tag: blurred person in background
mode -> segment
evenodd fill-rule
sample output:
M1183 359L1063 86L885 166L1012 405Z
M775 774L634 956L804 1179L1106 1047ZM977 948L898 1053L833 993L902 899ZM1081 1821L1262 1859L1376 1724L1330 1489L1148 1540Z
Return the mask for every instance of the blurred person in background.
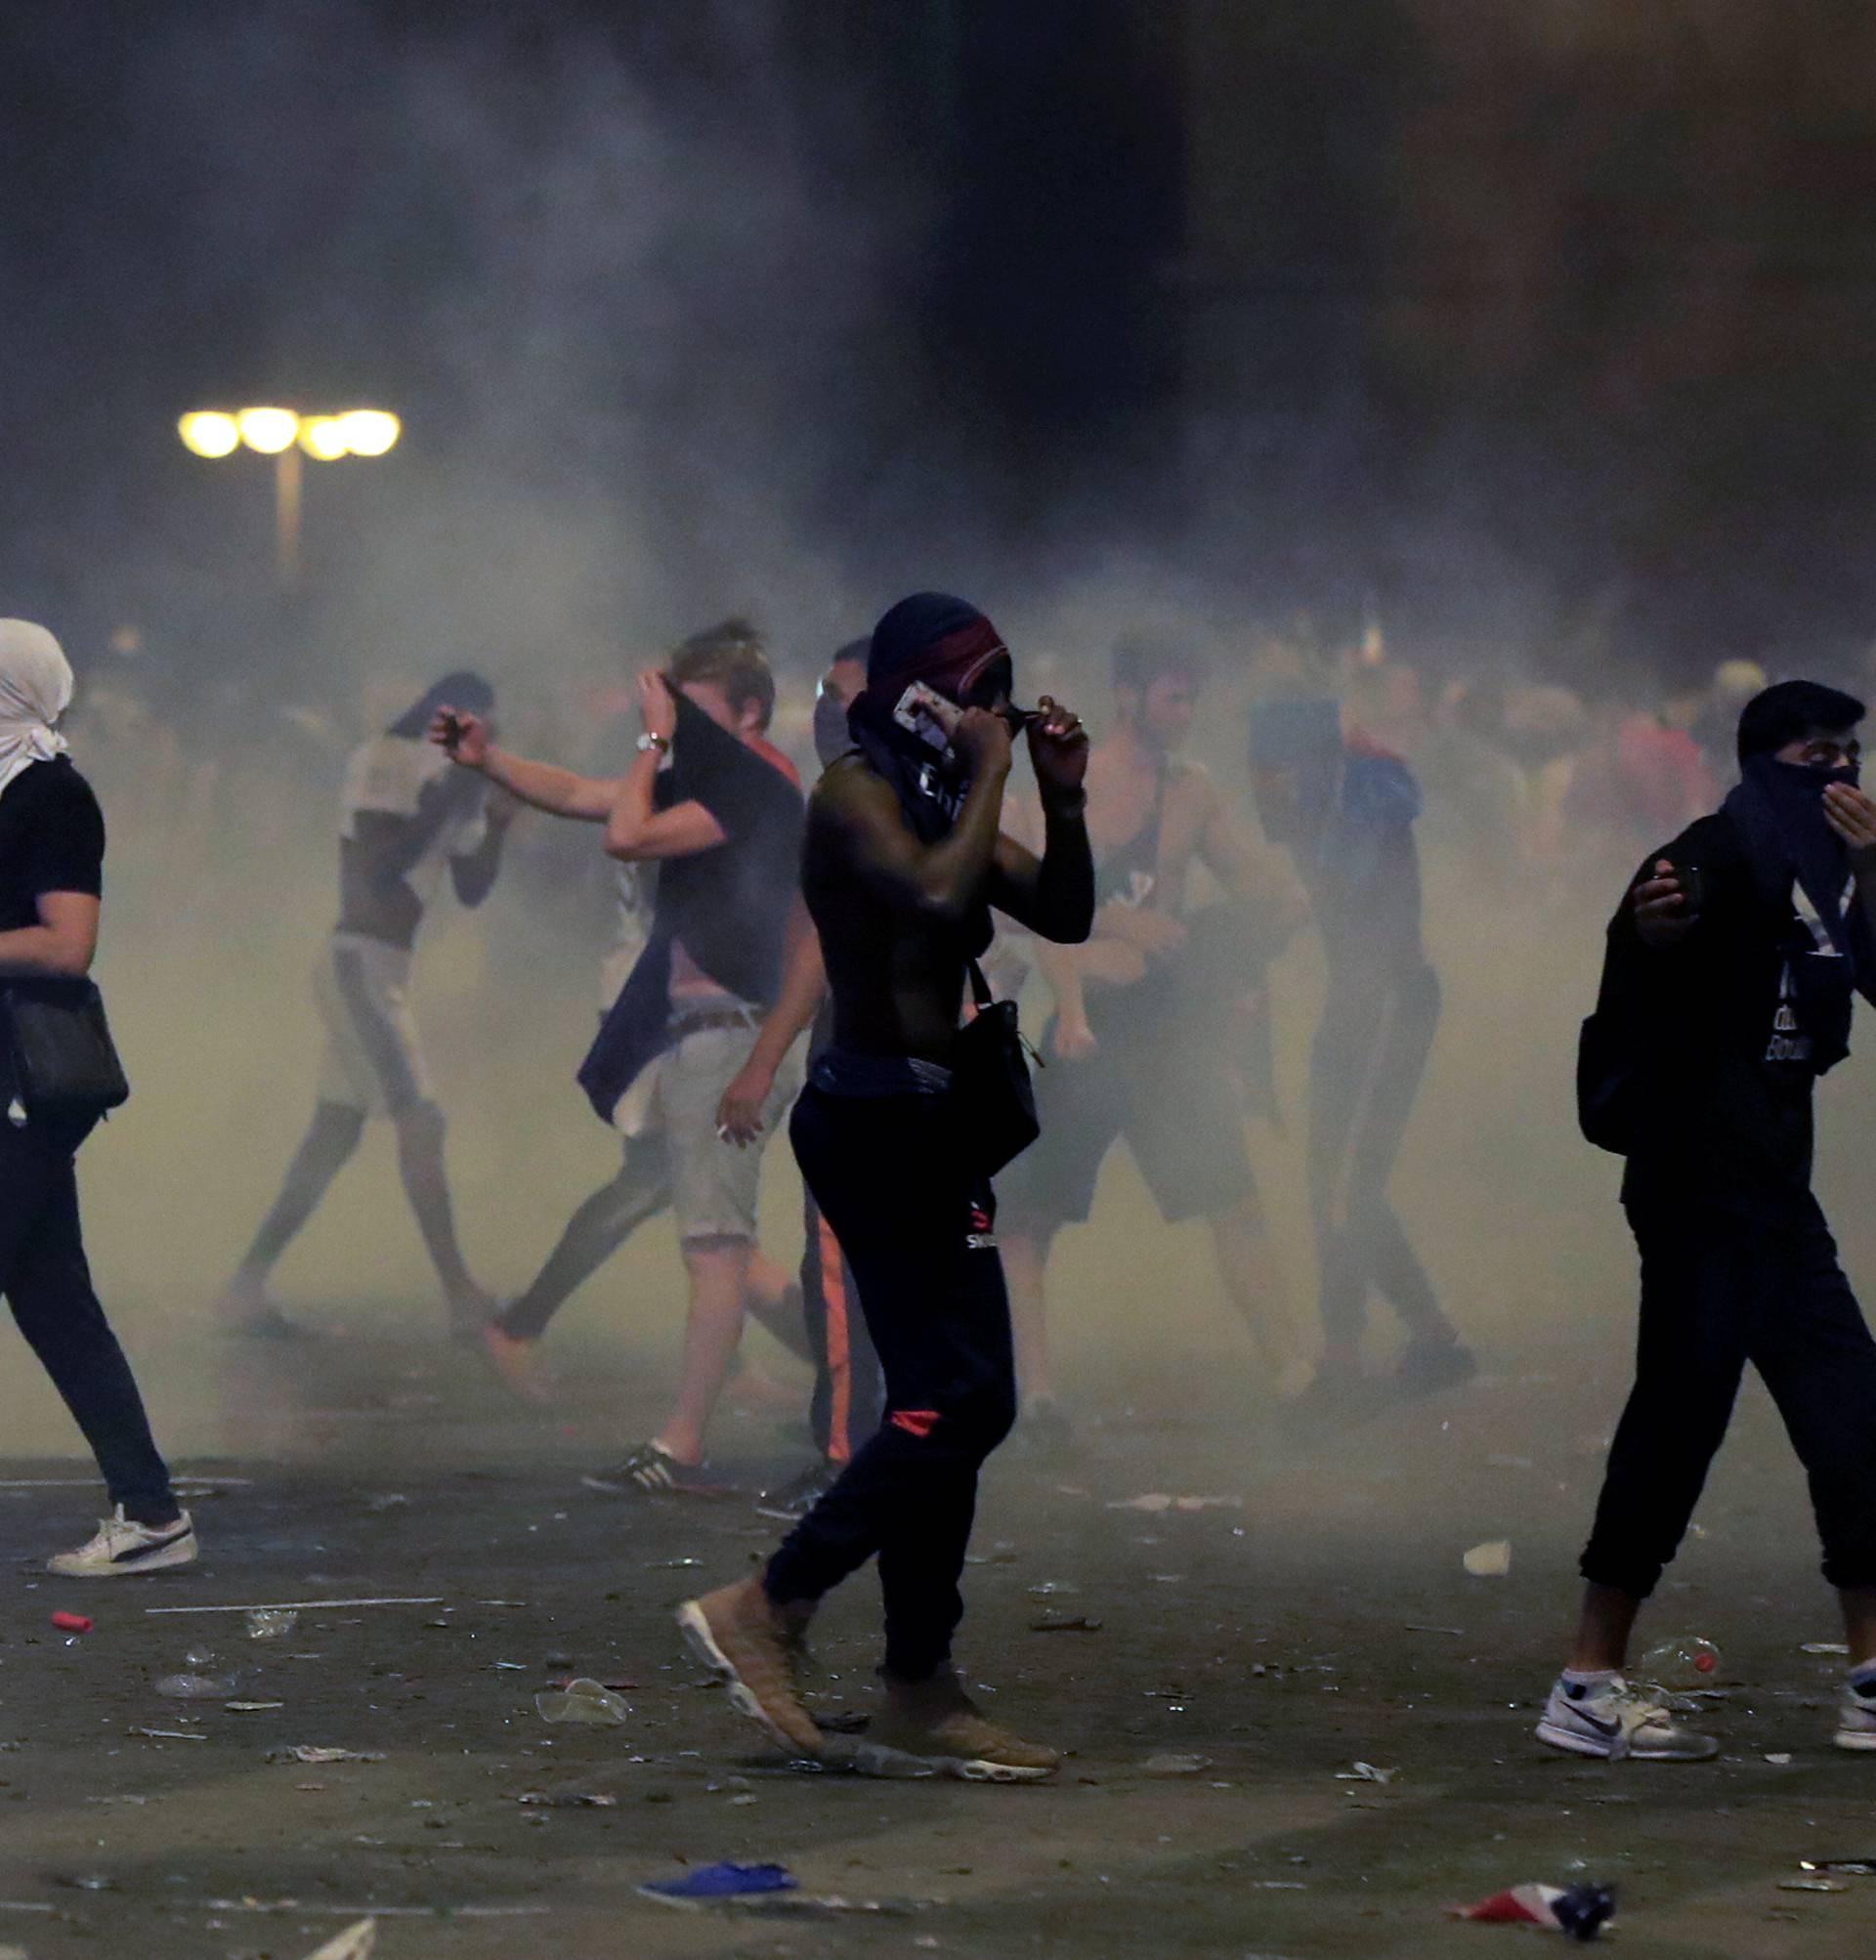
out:
M1851 1663L1835 1725L1838 1747L1876 1752L1876 1349L1812 1188L1814 1082L1848 1055L1855 993L1876 1000L1876 804L1859 788L1861 702L1828 687L1794 680L1760 693L1741 712L1735 738L1741 780L1722 804L1649 858L1608 926L1601 987L1579 1052L1579 1119L1589 1140L1627 1158L1621 1198L1641 1255L1641 1302L1635 1384L1617 1428L1581 1570L1585 1585L1574 1645L1535 1732L1552 1747L1589 1757L1692 1761L1718 1753L1716 1739L1686 1729L1625 1675L1634 1622L1679 1547L1727 1427L1746 1363L1759 1369L1807 1472L1827 1580L1838 1590Z
M40 1107L33 1087L16 1066L15 1011L34 1003L70 1004L86 988L98 944L106 837L102 809L55 726L71 700L73 674L55 636L34 622L0 618L0 1294L92 1449L113 1510L87 1544L49 1561L55 1575L87 1578L126 1576L189 1564L198 1555L192 1521L177 1502L133 1375L93 1288L82 1240L75 1157L104 1108Z
M1354 734L1344 738L1337 703L1321 699L1265 701L1252 709L1248 751L1257 805L1267 837L1290 848L1310 899L1328 965L1325 1001L1310 1058L1308 1181L1319 1255L1325 1355L1299 1414L1338 1422L1359 1417L1377 1405L1379 1385L1362 1374L1361 1351L1371 1292L1388 1301L1409 1334L1390 1385L1395 1392L1416 1396L1460 1385L1476 1373L1476 1362L1446 1314L1388 1197L1387 1186L1429 1055L1439 1016L1440 989L1423 946L1419 864L1412 827L1420 809L1419 786L1405 764Z
M1689 730L1700 749L1709 779L1716 785L1729 784L1736 779L1735 740L1739 718L1748 703L1769 686L1769 675L1758 662L1745 658L1729 658L1718 663L1707 691L1696 704Z
M454 761L548 814L605 825L605 850L619 862L659 871L647 935L580 1074L593 1108L624 1136L621 1171L578 1208L533 1284L482 1332L483 1349L503 1380L526 1399L542 1399L533 1350L561 1305L652 1216L674 1210L689 1286L682 1379L673 1411L657 1434L584 1481L612 1493L671 1492L696 1482L708 1427L749 1312L801 1352L800 1302L789 1280L756 1246L760 1153L741 1150L719 1124L719 1103L781 989L787 922L797 886L802 799L794 768L765 739L774 706L774 677L753 628L732 619L686 640L663 672L648 669L637 682L641 729L633 765L621 778L593 778L513 755L495 746L473 716L433 731ZM770 1129L796 1087L788 1071L772 1084L762 1122Z
M433 717L446 703L482 717L493 706L493 691L480 675L459 670L445 677L351 757L342 798L339 917L315 968L314 991L326 1035L314 1117L277 1197L223 1298L221 1311L233 1332L290 1339L306 1331L282 1314L267 1292L271 1271L356 1151L369 1117L383 1114L394 1126L402 1182L444 1292L451 1336L474 1339L494 1309L494 1299L471 1276L459 1243L445 1167L446 1125L422 1049L410 991L414 942L447 868L459 903L478 908L493 888L516 803L449 766L425 738Z
M863 1768L1022 1782L1054 1774L1059 1756L985 1719L950 1661L981 1467L1014 1421L1016 1400L1008 1307L998 1252L992 1174L1002 1155L982 1130L983 1103L1008 1057L992 1055L990 1077L956 1073L972 1052L960 1028L967 973L991 942L993 906L1048 940L1081 941L1093 919L1093 874L1083 815L1086 738L1074 716L1045 699L1032 717L1012 710L1010 653L982 612L952 596L925 592L889 609L871 639L867 687L849 715L857 749L824 773L811 803L801 880L831 982L834 1031L790 1120L795 1153L851 1264L887 1381L887 1418L761 1571L681 1607L678 1621L694 1652L730 1684L734 1704L795 1753L820 1758L827 1741L801 1698L805 1630L821 1598L877 1554L886 1623L885 1702L856 1759ZM1046 828L1041 860L1000 829L1018 718L1025 722Z
M805 1326L815 1371L809 1421L817 1457L792 1479L760 1495L756 1510L764 1515L792 1522L805 1514L837 1478L861 1443L877 1428L883 1412L884 1379L863 1315L852 1270L811 1189L803 1184L804 1243L799 1279ZM785 975L775 1008L757 1035L743 1068L727 1087L718 1112L718 1127L741 1147L756 1146L763 1136L777 1078L798 1035L811 1027L808 1068L832 1039L832 1019L819 939L803 900L797 895L789 924ZM865 688L869 641L859 640L840 648L816 688L813 726L815 756L825 770L853 749L847 710Z
M1055 1395L1047 1346L1045 1272L1057 1232L1089 1219L1101 1166L1117 1141L1125 1139L1166 1223L1205 1220L1226 1297L1250 1330L1280 1395L1300 1392L1311 1375L1257 1190L1246 1142L1246 1087L1216 1010L1219 960L1200 960L1187 912L1191 867L1202 863L1221 887L1237 916L1241 973L1258 969L1308 915L1298 881L1246 844L1205 766L1176 758L1194 716L1203 668L1184 642L1135 636L1118 644L1113 659L1115 733L1090 750L1087 773L1087 826L1095 862L1097 910L1089 939L1077 946L1037 945L1037 960L1053 996L1054 1013L1044 1038L1047 1066L1037 1081L1044 1134L1008 1171L999 1190L1023 1414L1017 1434L1044 1454L1071 1451L1074 1431ZM1196 920L1208 947L1227 918L1210 912Z

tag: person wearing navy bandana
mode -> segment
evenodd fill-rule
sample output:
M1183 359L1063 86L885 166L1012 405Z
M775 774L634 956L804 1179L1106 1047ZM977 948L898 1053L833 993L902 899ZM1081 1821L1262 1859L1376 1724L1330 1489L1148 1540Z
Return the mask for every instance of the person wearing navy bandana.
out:
M1754 697L1737 723L1741 781L1721 806L1650 858L1610 925L1600 990L1579 1050L1579 1117L1588 1138L1627 1158L1622 1198L1642 1257L1637 1379L1615 1434L1582 1571L1586 1586L1574 1647L1536 1731L1551 1746L1588 1756L1689 1761L1716 1753L1717 1739L1684 1729L1625 1677L1632 1627L1683 1539L1749 1362L1764 1378L1808 1475L1827 1581L1839 1591L1851 1665L1834 1726L1838 1747L1876 1752L1876 1351L1811 1185L1813 1084L1848 1054L1854 994L1876 1000L1876 806L1858 786L1860 701L1811 681L1787 681Z
M804 1177L847 1257L886 1380L886 1419L758 1574L685 1604L678 1619L692 1649L730 1684L734 1703L794 1753L819 1759L831 1749L802 1699L799 1665L805 1629L821 1598L876 1554L885 1613L885 1708L856 1756L856 1767L1012 1782L1047 1777L1060 1766L1055 1752L988 1722L965 1693L950 1662L980 1468L1014 1421L1016 1401L1008 1301L997 1250L989 1146L968 1122L954 1083L967 968L990 946L993 907L1048 941L1080 943L1092 925L1095 881L1085 823L1087 738L1075 716L1047 699L1029 716L1010 707L1012 661L1000 634L979 610L948 595L922 592L890 609L873 632L865 689L849 709L854 750L826 770L810 802L801 882L832 992L832 1033L793 1112L789 1131ZM1045 816L1040 858L1001 831L1016 725L1024 725Z

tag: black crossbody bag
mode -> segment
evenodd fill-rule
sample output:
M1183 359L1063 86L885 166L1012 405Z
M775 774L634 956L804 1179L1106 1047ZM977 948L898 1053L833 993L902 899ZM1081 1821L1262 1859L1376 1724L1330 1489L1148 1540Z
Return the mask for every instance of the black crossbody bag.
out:
M0 1033L10 1061L14 1091L31 1121L94 1120L126 1102L131 1089L109 1031L100 989L89 980L0 987Z
M976 1014L959 1033L954 1050L953 1094L961 1126L985 1174L993 1177L1039 1138L1041 1129L1028 1058L1035 1053L1020 1032L1016 1001L995 1000L980 963L974 959L967 962Z

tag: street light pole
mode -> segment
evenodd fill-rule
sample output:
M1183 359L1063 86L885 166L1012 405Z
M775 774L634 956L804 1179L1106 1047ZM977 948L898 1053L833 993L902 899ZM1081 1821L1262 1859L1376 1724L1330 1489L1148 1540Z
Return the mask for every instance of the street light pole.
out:
M307 454L320 461L382 456L396 445L402 428L396 416L379 409L352 409L339 414L303 415L292 409L255 406L234 412L195 411L182 416L177 427L182 442L194 454L210 460L226 457L241 447L275 458L275 572L281 592L292 594L302 581L303 460Z
M296 444L279 451L276 458L275 482L276 495L276 571L282 592L296 592L301 578L301 563L303 472L301 450Z

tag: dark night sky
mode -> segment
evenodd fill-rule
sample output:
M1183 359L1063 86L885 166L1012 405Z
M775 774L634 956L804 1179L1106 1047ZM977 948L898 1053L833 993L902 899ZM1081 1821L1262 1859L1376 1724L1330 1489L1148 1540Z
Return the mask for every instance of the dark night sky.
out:
M0 55L21 109L0 120L5 611L40 611L88 630L135 615L207 663L278 629L258 577L266 511L252 473L192 463L170 433L182 407L257 397L398 406L410 438L389 464L315 491L317 613L295 630L343 639L497 614L514 633L551 588L557 636L596 634L630 593L648 630L800 577L873 594L906 575L1050 579L1114 551L1155 556L1253 611L1385 599L1437 639L1491 586L1527 608L1521 649L1565 669L1597 654L1696 666L1723 652L1842 648L1868 637L1876 279L1876 26L1861 8L1615 0L1192 0L616 4L453 5L26 0L0 14ZM780 606L819 631L813 600Z

